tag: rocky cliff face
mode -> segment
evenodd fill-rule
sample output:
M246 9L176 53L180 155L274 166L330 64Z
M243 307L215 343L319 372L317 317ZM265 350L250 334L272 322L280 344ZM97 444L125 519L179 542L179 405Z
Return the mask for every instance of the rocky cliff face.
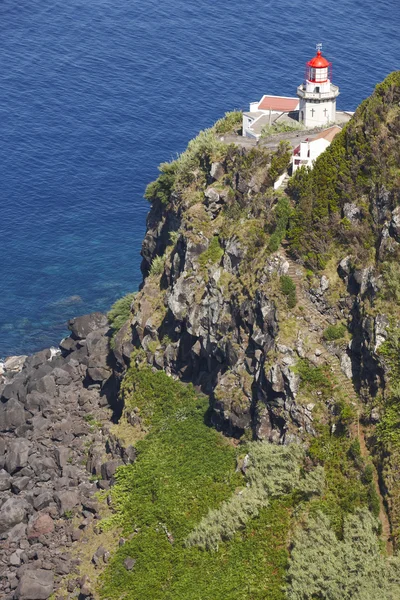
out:
M213 160L213 152L203 149L199 156L196 176L183 191L175 182L166 201L154 195L142 251L143 286L132 307L132 319L116 337L116 353L120 363L125 363L133 348L137 360L146 359L155 369L163 369L172 376L198 385L210 398L212 423L228 435L239 437L248 431L257 438L285 444L313 432L312 418L313 398L300 393L301 379L296 366L300 359L309 356L316 367L326 364L315 352L325 326L323 313L327 314L332 323L343 316L343 311L323 300L330 283L326 277L320 281L312 297L306 285L302 297L310 306L320 306L319 320L312 323L306 307L292 304L282 285L295 265L282 249L274 251L274 236L279 242L288 217L289 206L285 195L274 191L272 187L277 161L284 169L288 158L283 147L274 156L262 148L246 151L231 146L219 149L219 161ZM301 270L297 277L301 285ZM289 284L296 287L290 277Z

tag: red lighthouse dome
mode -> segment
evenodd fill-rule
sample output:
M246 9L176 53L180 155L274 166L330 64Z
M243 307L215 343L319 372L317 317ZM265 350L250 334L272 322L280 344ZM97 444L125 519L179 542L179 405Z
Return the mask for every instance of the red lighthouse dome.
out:
M328 81L330 77L331 68L332 64L322 56L322 44L317 44L317 52L316 56L307 62L306 69L306 77L307 81L315 83L324 83Z

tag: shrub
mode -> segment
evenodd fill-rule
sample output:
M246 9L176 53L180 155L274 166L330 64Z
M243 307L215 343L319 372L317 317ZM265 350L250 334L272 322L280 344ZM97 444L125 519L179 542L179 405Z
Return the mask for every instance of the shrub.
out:
M400 562L398 558L388 559L381 554L378 536L379 526L377 520L365 509L360 509L353 515L346 516L343 534L343 540L339 540L332 529L328 518L321 512L308 517L304 529L298 529L294 536L293 547L288 574L287 600L309 600L313 598L323 598L329 600L393 600L399 596L400 570Z
M326 393L331 393L333 389L333 385L330 376L329 368L326 366L317 367L313 365L306 359L300 359L295 366L295 371L300 375L300 387L309 391L322 391Z
M152 276L156 276L161 275L164 269L165 262L166 258L164 254L163 256L156 256L153 260L150 269L149 274Z
M147 186L144 195L144 197L151 202L157 199L163 204L166 205L169 201L175 182L175 177L177 169L177 162L175 161L170 163L162 163L158 168L161 174L158 178Z
M288 142L281 141L276 152L272 155L270 168L269 171L269 176L272 182L275 182L282 173L289 167L292 155L292 148Z
M209 246L199 257L199 264L202 269L206 267L208 263L214 264L219 263L224 253L224 251L220 244L218 236L213 236L209 244Z
M382 266L382 271L383 285L380 292L381 297L391 302L396 302L398 305L400 302L400 265L396 262L384 262Z
M325 330L323 334L324 339L327 341L334 341L340 339L344 337L347 329L345 325L343 324L338 324L334 325L329 325Z
M242 111L233 111L231 112L227 112L223 118L217 121L214 126L215 132L219 135L236 132L242 127L242 121L243 115Z
M107 315L112 331L113 338L117 332L118 332L128 319L130 315L130 311L132 303L137 293L130 293L117 300L112 306Z
M274 214L276 221L275 229L270 238L268 246L271 252L276 251L279 247L282 241L285 236L291 212L291 208L290 203L287 197L285 196L279 198L274 211Z
M356 413L354 407L342 398L336 402L336 408L338 412L339 419L342 425L346 427L352 423L356 418Z
M296 286L292 278L286 275L282 275L280 278L280 287L282 292L287 298L287 302L288 308L294 308L297 302L296 290Z

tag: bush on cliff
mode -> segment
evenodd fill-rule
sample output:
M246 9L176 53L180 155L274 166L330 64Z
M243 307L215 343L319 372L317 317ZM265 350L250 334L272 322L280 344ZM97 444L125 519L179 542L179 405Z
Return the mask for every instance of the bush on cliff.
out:
M227 112L223 118L218 120L214 126L215 132L219 135L227 134L232 133L237 133L241 131L242 125L242 121L243 115L242 111L233 111L231 112Z
M137 293L130 293L117 300L112 306L107 315L112 331L112 336L114 337L128 319L130 315L130 311L132 303Z
M280 286L282 293L286 296L288 308L294 308L297 302L296 287L295 283L291 277L283 274L280 278Z
M287 600L310 600L316 598L332 600L395 600L398 596L400 577L400 558L386 558L382 553L377 535L379 523L367 510L361 509L346 517L343 532L343 539L338 539L331 527L328 517L320 512L309 516L303 528L299 528L295 534L293 542L293 548L289 565L287 595Z

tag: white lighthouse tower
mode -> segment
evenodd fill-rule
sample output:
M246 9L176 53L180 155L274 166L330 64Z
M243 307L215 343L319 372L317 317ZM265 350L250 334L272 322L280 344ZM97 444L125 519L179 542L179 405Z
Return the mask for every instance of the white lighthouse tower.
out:
M322 44L317 44L317 53L315 57L306 63L306 81L297 88L297 95L300 99L299 110L299 121L309 128L323 126L336 121L336 99L339 94L339 88L331 83L331 70L332 64L325 59L322 55Z

